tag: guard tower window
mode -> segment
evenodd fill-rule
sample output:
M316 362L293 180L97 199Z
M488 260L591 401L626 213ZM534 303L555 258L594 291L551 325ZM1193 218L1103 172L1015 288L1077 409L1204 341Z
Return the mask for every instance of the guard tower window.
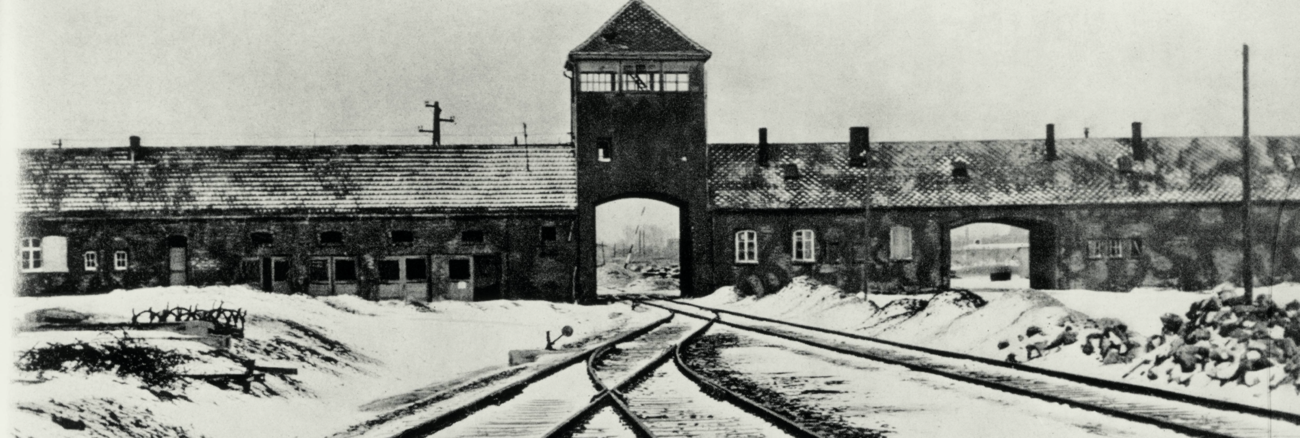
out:
M613 73L580 73L580 91L585 92L610 92L614 91L614 86L615 82Z
M682 73L668 72L663 74L663 91L670 92L685 92L689 91L689 73Z
M613 155L612 138L608 137L601 137L597 139L597 149L598 161L603 162L611 162Z
M660 74L656 72L651 72L647 71L647 66L642 63L637 65L625 65L622 77L622 90L629 92L658 91L661 89L660 82Z

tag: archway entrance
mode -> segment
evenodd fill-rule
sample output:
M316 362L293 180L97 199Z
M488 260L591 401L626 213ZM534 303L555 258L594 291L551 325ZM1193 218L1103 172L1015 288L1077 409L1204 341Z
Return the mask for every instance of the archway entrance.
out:
M952 227L949 232L949 250L950 287L963 289L1055 289L1055 264L1056 244L1055 233L1049 224L1029 221L997 220L991 221L965 222Z
M624 198L603 203L596 207L596 291L598 296L649 295L676 297L681 295L682 257L681 208L668 203L646 198Z

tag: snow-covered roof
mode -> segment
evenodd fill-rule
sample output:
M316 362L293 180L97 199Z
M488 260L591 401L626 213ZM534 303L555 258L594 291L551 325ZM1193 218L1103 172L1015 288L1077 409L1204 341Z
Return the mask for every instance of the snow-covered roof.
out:
M713 207L725 209L812 209L861 208L869 196L872 207L936 207L1166 203L1217 203L1241 200L1241 139L1234 137L1148 138L1144 140L1149 156L1145 161L1132 161L1131 139L1056 139L1057 161L1045 160L1045 140L917 142L870 143L871 164L866 168L850 168L846 143L788 144L771 145L770 166L760 167L757 162L757 144L710 144L710 188ZM1300 158L1300 137L1251 137L1254 199L1265 201L1300 201L1300 174L1296 163ZM787 165L797 165L799 178L785 178ZM954 177L953 168L965 165L967 178Z
M143 147L142 157L132 162L128 148L102 148L26 150L22 153L18 212L39 215L65 215L129 213L133 215L348 214L501 213L519 211L572 211L576 205L576 165L572 145L409 146Z

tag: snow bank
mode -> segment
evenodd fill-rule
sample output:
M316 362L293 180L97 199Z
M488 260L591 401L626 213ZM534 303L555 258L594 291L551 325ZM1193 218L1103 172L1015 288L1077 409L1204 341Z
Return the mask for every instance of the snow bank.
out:
M950 291L932 295L881 295L865 300L860 295L846 294L833 286L819 284L805 277L798 277L787 288L763 298L740 298L727 286L709 296L689 301L696 304L861 334L889 340L1002 360L1012 353L1023 362L1028 344L1048 344L1069 327L1077 335L1077 341L1029 362L1035 366L1177 391L1246 404L1300 412L1300 396L1289 390L1270 391L1262 386L1176 386L1134 377L1121 378L1131 366L1125 364L1103 365L1096 354L1085 356L1080 347L1087 334L1100 332L1103 327L1123 323L1129 328L1130 340L1145 340L1147 335L1160 333L1160 316L1167 313L1184 314L1192 303L1210 297L1210 292L1233 288L1229 286L1199 293L1157 289L1140 289L1127 293L1074 290L1057 291L1017 290L968 292ZM1300 282L1255 288L1256 295L1270 295L1280 306L1300 298Z
M82 422L100 436L176 436L179 429L192 436L324 436L382 413L361 411L365 403L468 376L483 375L507 369L507 350L543 347L547 329L555 335L564 324L574 327L575 335L560 342L573 347L622 326L647 324L663 314L633 311L625 305L579 306L536 301L438 302L421 305L396 301L372 302L349 296L319 297L267 293L242 287L173 287L118 291L104 295L15 298L14 326L32 323L26 315L52 308L89 315L92 323L128 322L132 311L177 306L243 308L249 313L245 339L235 340L228 352L263 363L298 368L297 376L267 377L266 385L255 384L251 394L198 382L164 395L141 388L140 383L102 374L60 373L20 373L9 391L14 400L13 430L19 436L84 436L86 431L66 430L51 420L55 417ZM152 344L183 352L197 359L185 372L232 372L240 370L235 363L201 344L167 332L130 332L131 336L149 337ZM21 332L11 338L14 354L48 342L106 341L111 335L93 332Z

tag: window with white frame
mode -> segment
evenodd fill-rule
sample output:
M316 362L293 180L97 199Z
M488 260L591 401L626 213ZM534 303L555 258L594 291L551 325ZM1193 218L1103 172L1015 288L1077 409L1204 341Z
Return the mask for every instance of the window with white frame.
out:
M890 260L913 260L913 243L912 228L901 226L892 226L890 232Z
M610 92L614 91L614 73L581 73L579 79L580 91L585 92Z
M30 237L21 239L21 251L20 258L21 262L20 269L25 272L32 271L40 271L43 265L41 243L41 238Z
M813 230L796 230L793 235L792 261L797 262L815 262L815 234Z
M97 271L99 266L98 259L98 254L93 251L89 251L84 253L83 258L84 263L83 264L85 271Z
M685 92L689 91L689 73L675 73L670 72L666 73L663 73L663 91L670 92Z
M116 251L114 254L114 270L126 270L129 265L128 253L125 251Z
M1143 255L1143 243L1141 239L1137 238L1129 239L1129 243L1130 251L1129 255L1132 257L1139 257Z
M752 230L740 230L735 235L735 259L736 263L757 263L757 233Z

